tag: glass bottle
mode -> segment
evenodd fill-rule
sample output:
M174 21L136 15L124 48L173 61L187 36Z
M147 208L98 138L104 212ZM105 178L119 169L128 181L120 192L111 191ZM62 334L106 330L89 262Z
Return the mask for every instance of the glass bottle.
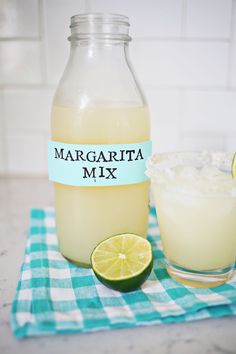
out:
M129 35L129 20L126 16L113 14L82 14L71 17L71 34L69 38L71 45L69 60L56 92L52 108L51 123L51 140L49 144L49 178L54 182L55 194L56 225L60 251L68 260L80 265L89 266L91 252L100 241L113 235L124 233L134 233L146 238L149 207L149 182L145 174L145 162L150 153L150 125L147 105L131 66L128 54L128 45L131 39Z

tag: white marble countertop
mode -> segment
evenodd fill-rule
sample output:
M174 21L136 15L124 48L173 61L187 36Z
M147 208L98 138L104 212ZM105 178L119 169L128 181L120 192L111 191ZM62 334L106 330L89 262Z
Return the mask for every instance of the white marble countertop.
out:
M130 329L124 329L86 334L62 335L18 340L13 337L10 327L10 317L11 303L14 295L19 273L19 269L23 259L24 250L29 219L29 210L33 207L40 207L53 204L53 196L52 187L46 178L1 178L0 183L0 301L0 354L34 353L57 354L68 352L82 354L125 354L129 353L140 354L149 354L153 353L164 354L212 354L236 354L236 317L228 317L204 320L189 323L160 325Z

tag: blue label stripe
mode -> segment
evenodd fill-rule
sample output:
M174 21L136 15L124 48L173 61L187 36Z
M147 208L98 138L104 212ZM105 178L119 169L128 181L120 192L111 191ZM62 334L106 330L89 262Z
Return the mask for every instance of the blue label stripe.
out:
M49 180L66 185L77 186L102 186L123 185L139 183L149 180L145 174L146 164L146 160L151 154L151 141L147 141L133 144L102 144L98 145L88 144L69 144L53 141L49 141L48 146L48 158Z

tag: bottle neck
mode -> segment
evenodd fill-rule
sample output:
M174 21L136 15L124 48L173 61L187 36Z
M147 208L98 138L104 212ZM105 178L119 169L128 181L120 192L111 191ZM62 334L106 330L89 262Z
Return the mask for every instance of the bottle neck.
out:
M128 61L128 51L129 47L128 42L124 41L116 41L108 39L104 40L84 39L85 40L71 41L71 46L70 55L71 59L77 60L79 61L83 60L87 60L88 66L92 62L97 61L98 64L107 65L111 66L111 65L115 66Z
M98 60L101 65L104 59L104 64L108 64L107 59L110 59L110 66L123 61L127 61L128 43L131 39L129 35L129 22L126 16L114 14L108 14L93 13L89 14L84 14L76 15L71 18L71 35L69 39L71 43L71 56L80 58L85 57L88 61L88 65L94 60Z
M82 108L98 105L104 106L108 105L127 106L143 106L145 102L136 78L129 60L128 50L130 38L128 30L129 28L128 18L122 15L106 14L86 14L84 15L78 15L71 18L71 36L69 39L71 43L71 47L70 56L56 95L55 102L61 105L71 106L72 105Z

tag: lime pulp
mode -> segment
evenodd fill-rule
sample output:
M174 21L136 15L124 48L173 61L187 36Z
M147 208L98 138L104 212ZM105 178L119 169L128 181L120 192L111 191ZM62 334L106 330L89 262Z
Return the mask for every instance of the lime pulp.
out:
M113 236L99 243L94 250L91 256L91 263L95 274L100 281L105 285L115 290L118 290L124 292L135 290L140 287L150 274L153 264L153 257L151 245L145 238L134 234L122 234Z

